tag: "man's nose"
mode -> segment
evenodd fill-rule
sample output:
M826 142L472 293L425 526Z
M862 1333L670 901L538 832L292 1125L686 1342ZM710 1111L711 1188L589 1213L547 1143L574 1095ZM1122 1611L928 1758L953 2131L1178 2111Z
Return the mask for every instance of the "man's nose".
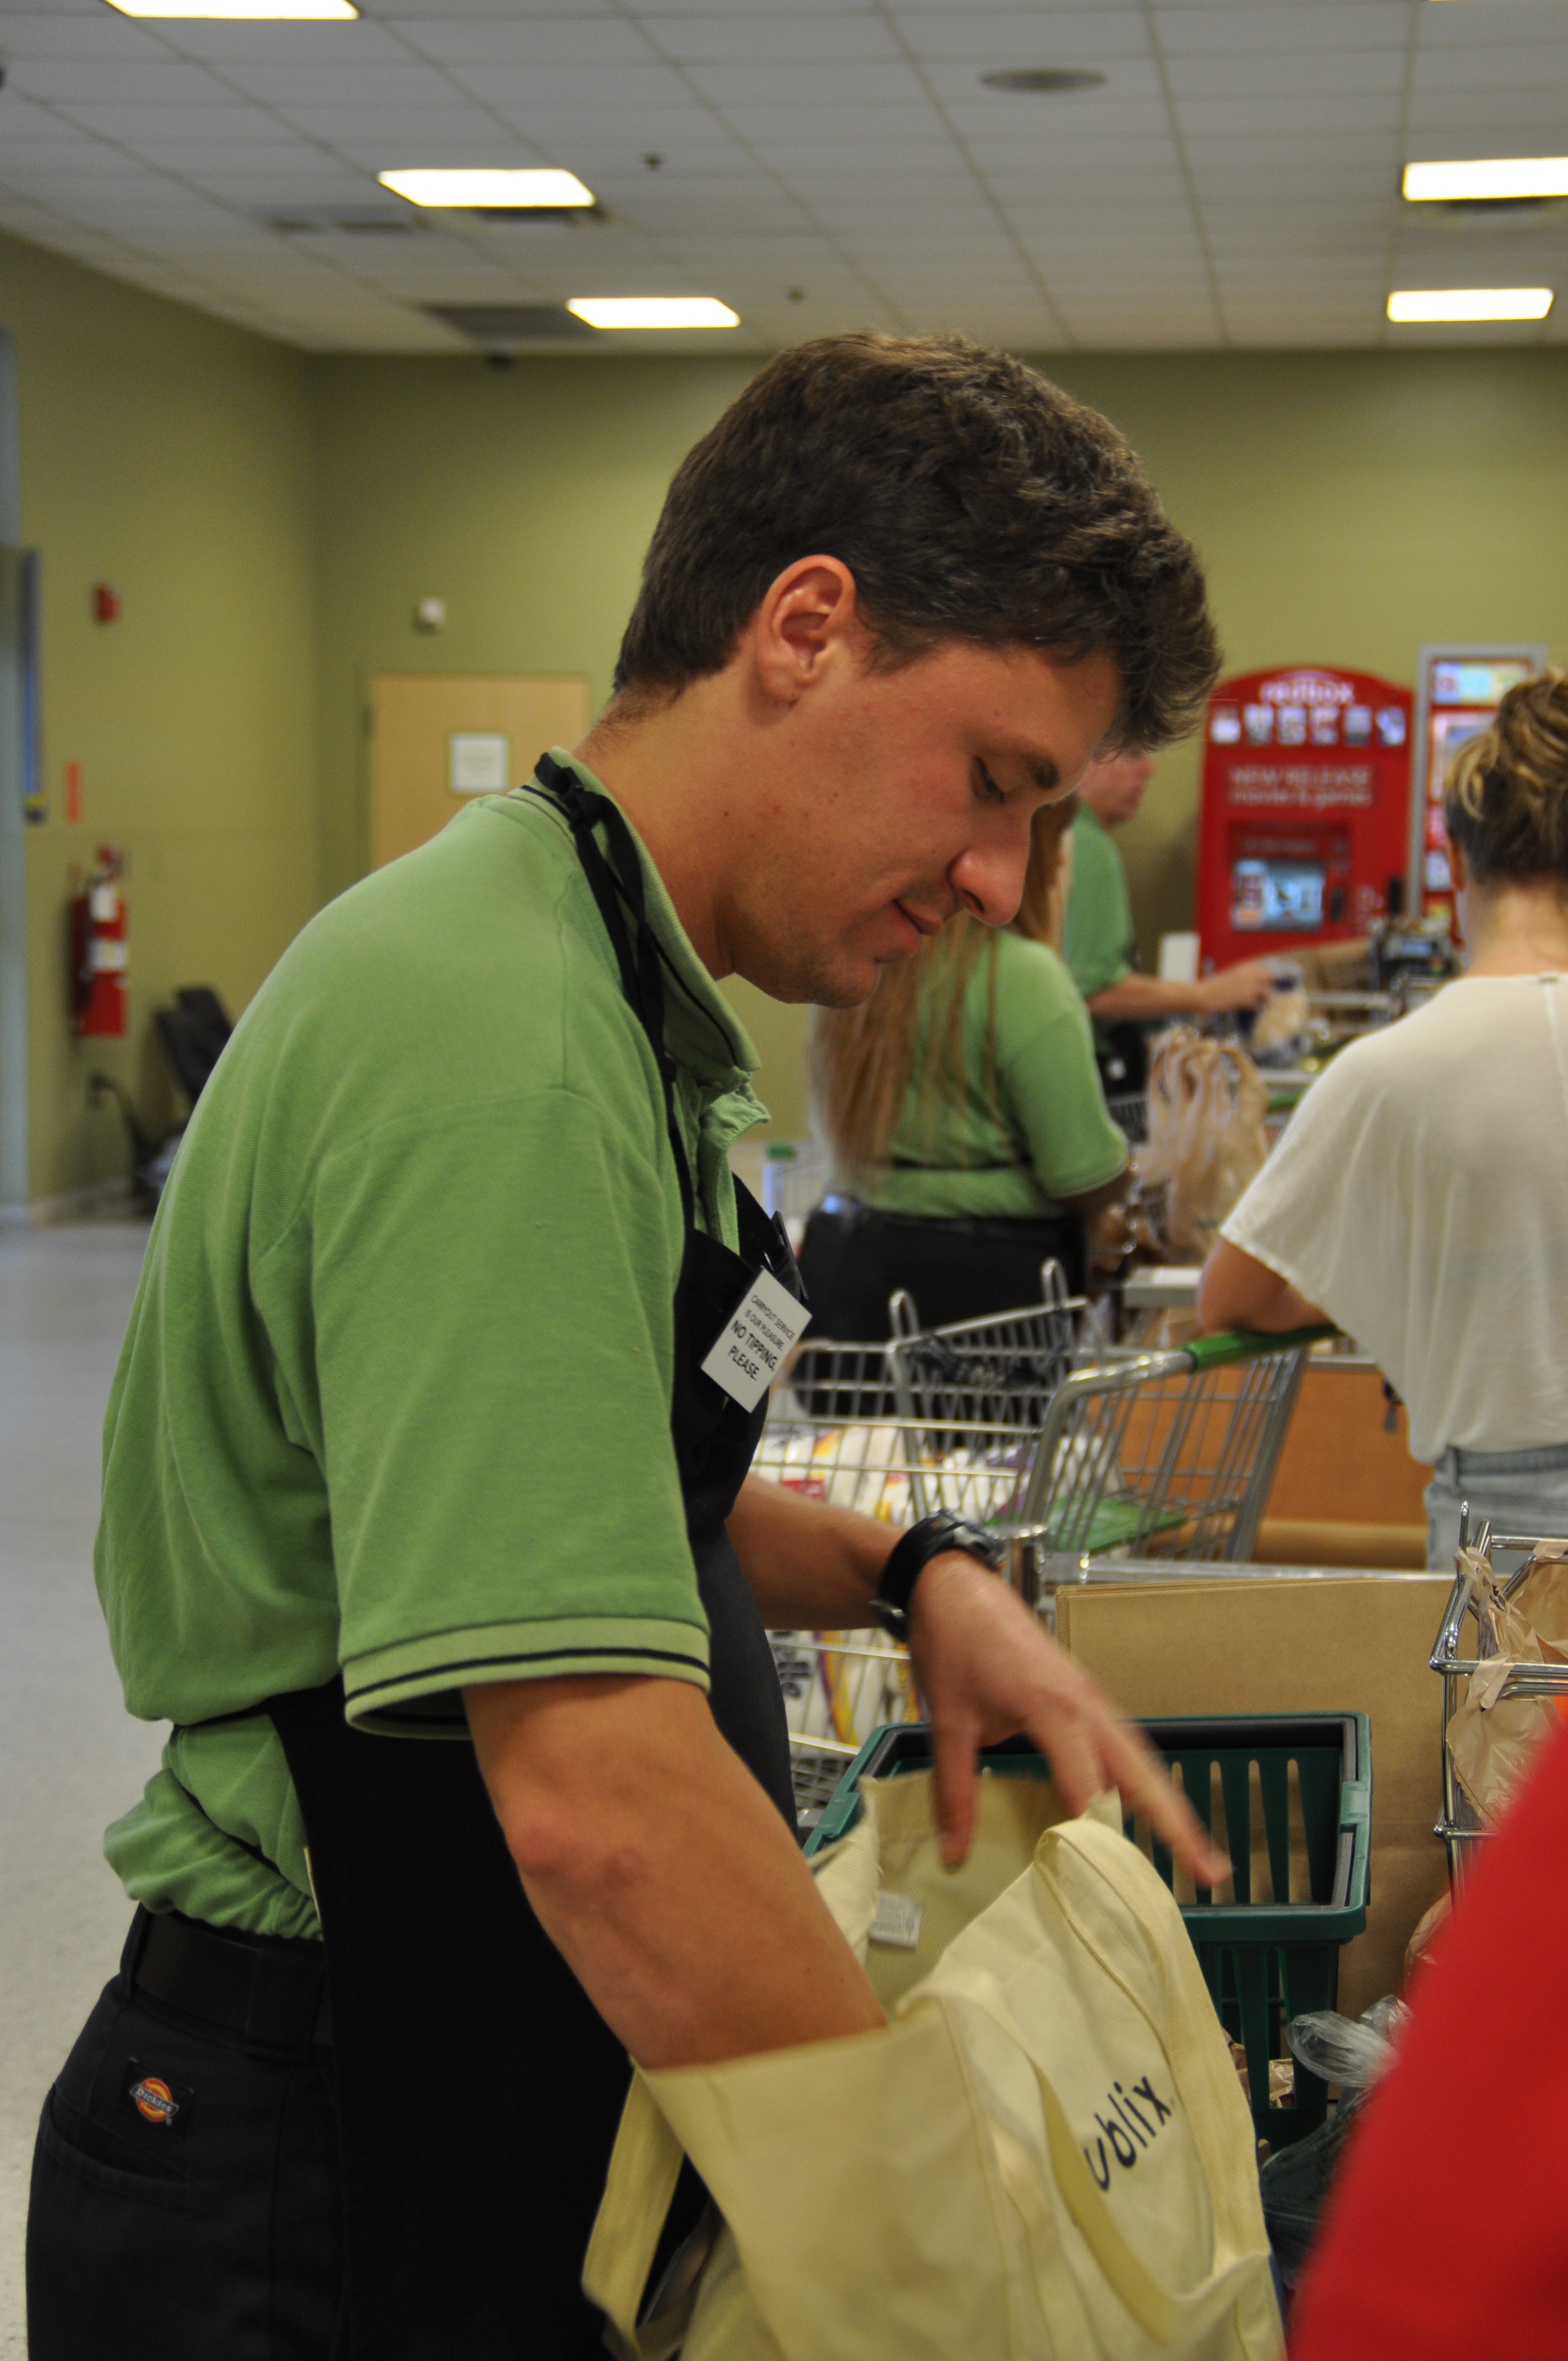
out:
M948 884L970 914L992 925L1003 925L1014 918L1022 899L1029 855L1031 814L1023 814L1016 821L965 850L948 870Z

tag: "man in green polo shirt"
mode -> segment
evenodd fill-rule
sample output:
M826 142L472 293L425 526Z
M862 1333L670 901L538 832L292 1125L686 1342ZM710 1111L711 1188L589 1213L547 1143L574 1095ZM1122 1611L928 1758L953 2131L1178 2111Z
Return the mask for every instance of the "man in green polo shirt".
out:
M1116 1784L1201 1879L1221 1864L1135 1737L991 1570L988 1537L938 1516L904 1533L747 1477L772 1368L803 1322L786 1248L729 1178L729 1144L758 1117L751 1049L715 981L737 972L780 999L851 1005L959 909L1003 924L1018 905L1033 816L1106 743L1159 743L1187 723L1216 669L1200 571L1115 432L1012 360L965 343L847 336L797 347L764 368L677 471L650 551L609 706L585 742L332 904L303 931L247 1010L195 1114L159 1213L107 1418L98 1584L131 1712L173 1724L163 1767L107 1841L137 1912L123 1960L47 2101L28 2224L32 2361L203 2360L584 2361L601 2348L580 2269L629 2074L876 2031L883 2013L799 1857L768 1624L905 1631L930 1711L944 1842L957 1860L971 1828L976 1747L1022 1729L1049 1755L1070 1803Z
M1153 772L1153 761L1145 748L1124 748L1091 763L1078 785L1079 808L1069 833L1071 866L1063 929L1063 954L1094 1021L1096 1050L1108 1094L1127 1093L1142 1089L1145 1070L1144 1027L1152 1021L1259 1006L1273 988L1273 974L1265 961L1248 961L1192 983L1178 983L1136 972L1136 947L1124 868L1111 833L1137 815Z

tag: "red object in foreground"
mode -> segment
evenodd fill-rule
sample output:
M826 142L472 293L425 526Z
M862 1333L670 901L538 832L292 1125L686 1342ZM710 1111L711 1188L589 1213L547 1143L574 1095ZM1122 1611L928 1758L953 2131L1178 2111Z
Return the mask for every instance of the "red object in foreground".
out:
M1316 2257L1303 2279L1293 2312L1289 2361L1557 2361L1568 2351L1568 2044L1563 2037L1563 1995L1568 1981L1568 1727L1560 1726L1497 1834L1486 1841L1430 1963L1418 1978L1398 2058L1353 2137Z

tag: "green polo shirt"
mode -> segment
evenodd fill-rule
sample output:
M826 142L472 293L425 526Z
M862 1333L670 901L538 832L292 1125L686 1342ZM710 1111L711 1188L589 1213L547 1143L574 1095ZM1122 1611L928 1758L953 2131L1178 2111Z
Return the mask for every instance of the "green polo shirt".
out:
M671 1440L672 1304L683 1248L681 1203L659 1076L563 819L517 791L468 807L433 842L343 895L300 935L249 1007L194 1114L159 1210L107 1412L97 1582L130 1712L192 1726L343 1673L352 1722L462 1736L462 1685L590 1672L659 1675L707 1685L707 1642ZM298 1806L270 1719L254 1716L175 1733L143 1800L107 1832L106 1854L134 1899L265 1934L318 1934ZM678 1108L707 1228L735 1244L729 1143L763 1115L749 1082L758 1057L693 950L646 855L649 913L663 950Z
M1081 806L1071 828L1071 870L1063 928L1063 956L1084 999L1121 981L1134 966L1135 939L1124 865L1110 834L1089 806Z
M892 1212L933 1216L1047 1217L1061 1211L1060 1200L1092 1190L1120 1172L1127 1159L1127 1141L1106 1110L1093 1056L1087 1012L1060 958L1047 947L1004 930L993 931L966 986L962 1021L965 1086L961 1099L941 1098L913 1082L889 1143L889 1163L856 1190L861 1198ZM916 1074L920 1075L922 1044L917 1035Z

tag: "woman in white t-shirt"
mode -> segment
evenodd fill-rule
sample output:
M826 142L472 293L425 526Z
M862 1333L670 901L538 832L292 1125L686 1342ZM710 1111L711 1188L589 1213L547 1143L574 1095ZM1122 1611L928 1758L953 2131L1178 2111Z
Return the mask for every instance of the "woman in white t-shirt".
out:
M1204 1270L1197 1304L1204 1326L1287 1330L1326 1315L1368 1349L1407 1404L1411 1455L1435 1466L1427 1492L1430 1565L1452 1565L1463 1498L1473 1517L1515 1533L1568 1533L1568 675L1551 672L1508 691L1491 727L1455 755L1443 798L1460 928L1470 956L1466 972L1410 1016L1344 1049L1301 1104L1274 1155L1227 1219Z

